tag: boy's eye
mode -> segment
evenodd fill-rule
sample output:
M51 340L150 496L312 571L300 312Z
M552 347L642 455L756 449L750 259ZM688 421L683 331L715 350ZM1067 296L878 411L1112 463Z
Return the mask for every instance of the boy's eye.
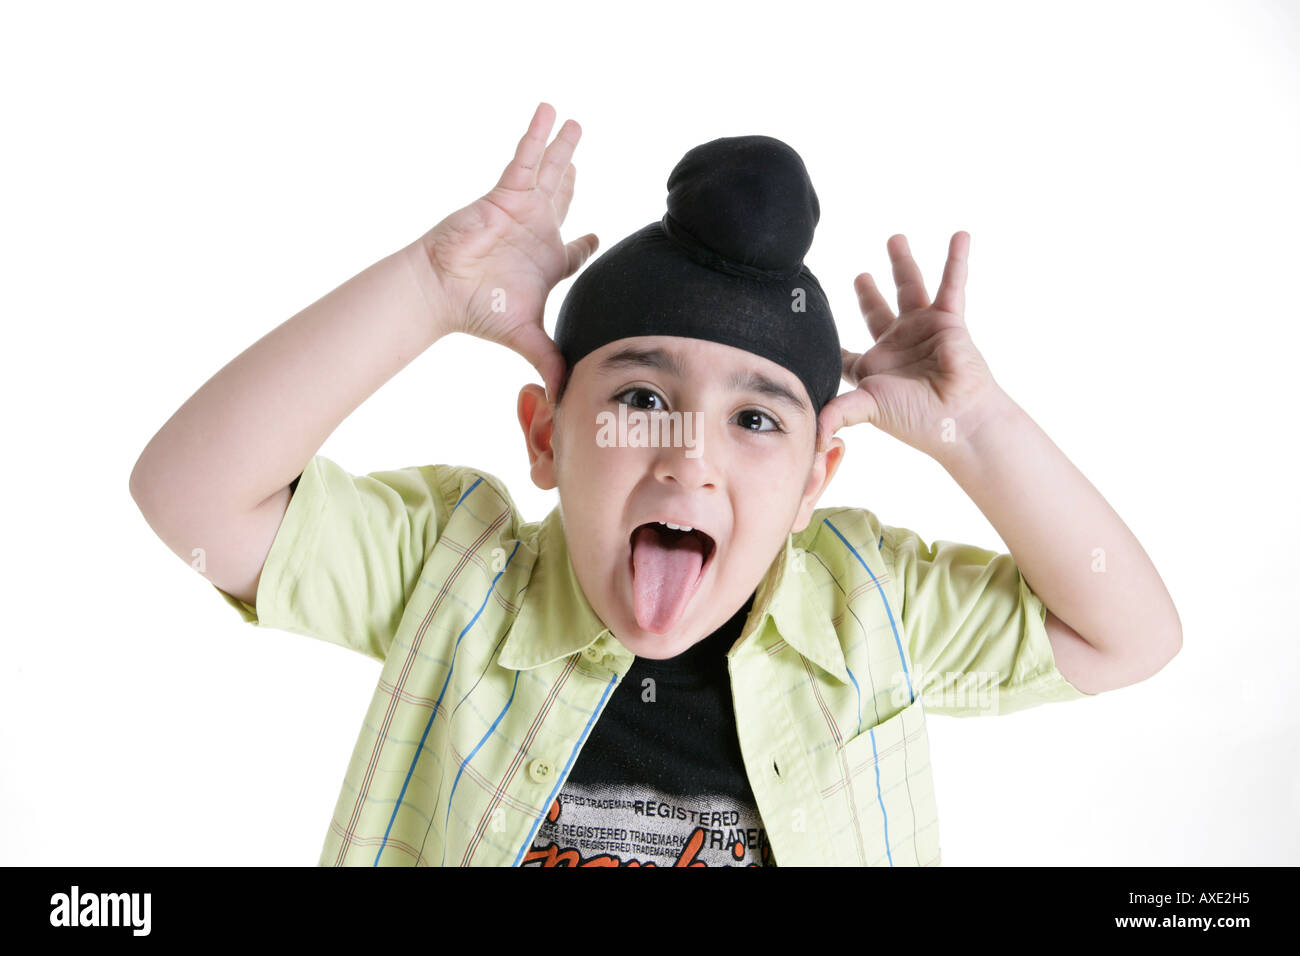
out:
M657 407L653 407L642 405L638 405L635 401L631 402L621 402L646 410L665 410L663 399L656 393L649 389L642 387L632 387L614 396L615 399L621 401L628 395L647 396L653 399L658 400L661 404Z
M771 428L752 428L745 424L741 425L747 430L759 432L762 431L782 431L781 426L769 415L754 409L748 409L742 411L737 414L736 418L749 422L765 419L773 424Z
M614 400L645 410L666 411L666 401L653 390L643 387L632 387L614 396ZM771 415L755 409L747 409L739 412L732 421L739 421L743 429L752 432L780 432L785 430ZM637 398L660 403L657 405L639 404ZM770 423L770 427L761 427L763 419ZM623 401L629 396L637 396L631 401ZM751 427L757 423L759 427Z

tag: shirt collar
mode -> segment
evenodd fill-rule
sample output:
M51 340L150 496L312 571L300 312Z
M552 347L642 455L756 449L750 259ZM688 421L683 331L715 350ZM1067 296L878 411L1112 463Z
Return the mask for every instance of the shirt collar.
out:
M581 650L601 638L609 639L613 636L591 607L574 573L560 516L560 510L557 505L541 523L532 572L519 611L502 648L499 661L502 666L517 670L534 668L561 659Z
M769 614L781 638L804 657L816 664L846 685L850 680L839 639L822 603L818 600L807 570L807 551L793 544L794 534L789 533L783 548L762 580L755 596L754 607L741 638L762 627L764 616Z
M558 506L541 522L533 568L519 611L502 648L499 661L502 666L517 670L530 669L560 660L601 640L613 647L617 640L591 607L574 572ZM757 587L752 608L738 644L762 629L765 619L770 616L781 638L798 652L844 683L850 680L839 641L827 613L811 592L805 565L806 553L794 545L792 532Z

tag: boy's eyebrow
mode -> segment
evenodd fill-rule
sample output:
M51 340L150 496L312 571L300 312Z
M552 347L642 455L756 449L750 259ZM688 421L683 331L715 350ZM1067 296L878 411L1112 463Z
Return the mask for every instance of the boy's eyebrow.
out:
M728 379L726 384L729 389L751 391L769 396L790 406L804 414L809 414L808 404L795 393L780 383L761 373L752 371L735 373Z
M686 378L685 368L676 355L659 348L643 348L630 346L619 349L599 362L598 371L602 373L624 368L641 367L655 368L679 378ZM758 371L748 370L733 373L725 384L731 390L742 390L756 392L777 399L805 414L810 414L808 403L798 395L779 382Z

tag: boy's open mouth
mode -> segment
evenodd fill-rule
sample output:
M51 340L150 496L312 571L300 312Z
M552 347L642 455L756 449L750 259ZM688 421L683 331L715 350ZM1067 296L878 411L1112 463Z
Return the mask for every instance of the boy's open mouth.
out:
M635 614L638 624L643 630L666 634L674 628L698 586L716 551L716 545L711 535L697 528L688 531L669 527L665 522L651 521L639 525L631 532L629 540L629 571L631 575Z

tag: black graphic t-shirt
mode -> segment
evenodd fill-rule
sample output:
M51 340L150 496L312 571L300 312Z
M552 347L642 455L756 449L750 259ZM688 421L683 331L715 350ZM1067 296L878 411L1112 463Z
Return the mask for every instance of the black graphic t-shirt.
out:
M739 635L752 606L752 594L743 607L717 631L676 657L660 661L638 657L611 696L546 817L523 864L538 866L725 866L772 865L770 849L744 768L736 730L726 654Z

